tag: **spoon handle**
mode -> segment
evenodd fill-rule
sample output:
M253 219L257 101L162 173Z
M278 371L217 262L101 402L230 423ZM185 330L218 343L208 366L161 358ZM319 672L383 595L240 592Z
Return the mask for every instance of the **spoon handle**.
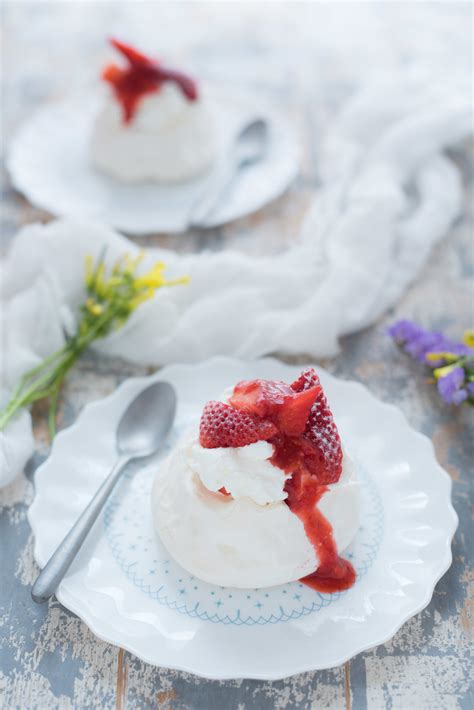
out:
M55 592L82 545L126 465L130 459L122 456L117 462L88 505L59 545L39 575L34 584L31 592L33 600L38 603L46 602Z
M203 193L192 207L188 219L188 228L197 228L205 226L206 220L218 205L220 198L224 196L232 184L236 176L239 166L232 153L220 166Z

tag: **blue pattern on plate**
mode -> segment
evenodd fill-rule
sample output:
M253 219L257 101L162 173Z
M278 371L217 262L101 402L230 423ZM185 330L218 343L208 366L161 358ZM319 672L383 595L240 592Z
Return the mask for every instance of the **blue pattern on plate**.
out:
M334 602L347 592L324 594L316 592L299 581L266 589L245 590L213 586L193 577L171 558L154 533L149 500L154 471L150 470L136 476L126 475L124 485L115 492L105 509L104 520L106 538L115 559L127 578L145 594L161 604L182 614L214 623L243 626L273 624L298 618L318 611ZM343 554L354 564L359 581L375 561L383 537L384 519L382 502L376 486L364 469L358 469L358 477L361 482L362 524L353 543Z

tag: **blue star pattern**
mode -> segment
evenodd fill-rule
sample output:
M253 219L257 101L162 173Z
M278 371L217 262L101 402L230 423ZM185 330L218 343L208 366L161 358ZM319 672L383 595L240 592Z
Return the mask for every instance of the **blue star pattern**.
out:
M122 571L144 594L178 613L210 622L246 626L283 622L317 612L338 600L342 595L351 593L321 594L298 582L261 590L228 589L207 584L187 573L169 555L154 534L149 502L150 490L155 471L145 470L138 476L126 475L124 483L113 495L106 507L103 518L107 542L116 561ZM366 574L376 558L383 538L384 519L382 502L376 486L366 472L359 470L358 475L361 482L362 516L364 523L351 547L344 555L354 564L359 578Z

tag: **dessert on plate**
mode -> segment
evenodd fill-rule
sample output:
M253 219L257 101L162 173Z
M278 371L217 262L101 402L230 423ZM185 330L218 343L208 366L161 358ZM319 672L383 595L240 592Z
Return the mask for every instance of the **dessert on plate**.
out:
M190 179L206 171L215 160L217 151L215 118L212 104L193 78L143 54L118 40L112 38L111 43L126 62L122 65L111 64L105 67L102 76L110 89L104 103L95 120L92 131L90 150L92 163L99 170L123 182L152 181L171 183Z
M354 583L356 575L351 563L340 556L353 540L359 525L359 487L353 462L343 448L335 422L316 372L310 367L292 384L277 381L257 380L240 382L219 400L205 404L198 429L184 436L157 474L152 491L152 510L156 530L169 553L191 574L213 584L243 588L255 588L277 585L300 579L318 591L333 592L347 589Z

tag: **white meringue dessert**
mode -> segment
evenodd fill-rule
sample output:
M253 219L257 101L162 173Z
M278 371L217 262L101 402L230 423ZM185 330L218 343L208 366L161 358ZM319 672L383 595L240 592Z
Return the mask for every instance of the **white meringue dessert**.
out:
M230 449L203 449L195 437L191 436L183 441L172 453L155 479L152 495L152 508L156 529L163 544L178 563L196 577L213 584L239 588L269 587L300 579L314 572L318 566L317 552L308 539L301 521L284 502L284 477L276 473L273 483L268 468L276 469L266 460L272 453L272 446L264 441L231 450L237 453L232 458L225 455ZM323 496L319 508L331 525L338 550L343 553L355 536L359 522L359 487L351 460L345 455L342 478ZM229 496L219 492L224 478ZM202 452L217 453L208 460Z
M128 46L113 40L113 44L127 59L130 65L126 68L119 68L113 65L104 69L104 77L112 87L93 124L90 142L90 159L95 168L121 182L132 183L143 181L153 181L163 183L186 181L207 171L215 160L218 152L218 136L215 107L204 90L198 89L194 80L179 72L170 70L140 54Z
M359 488L353 460L343 451L334 425L329 436L341 447L334 464L334 451L326 446L327 464L333 471L322 484L315 482L315 475L304 473L299 481L310 481L302 487L296 482L298 493L288 500L292 477L299 475L284 470L270 461L280 446L285 426L274 411L269 415L278 425L279 431L260 431L268 440L259 440L240 446L231 445L241 428L247 426L244 435L256 438L252 423L246 426L248 416L258 423L268 420L267 415L258 418L254 409L245 411L246 404L231 397L228 403L209 402L204 411L199 434L191 431L180 441L156 476L152 493L152 512L156 530L163 544L180 565L193 575L212 584L240 588L268 587L301 579L320 591L334 591L347 588L354 582L355 574L351 565L338 557L350 544L358 531L360 513ZM324 415L331 414L317 379L318 397L311 403L306 396L306 419L314 427L311 415L315 407L325 407ZM300 492L308 484L318 501L308 512L298 501L306 497ZM324 563L328 568L329 562L338 568L333 579L331 570L325 569L323 580L315 578ZM314 523L321 532L321 540L314 540ZM310 375L312 383L318 378L314 370L307 370ZM230 423L230 438L221 430ZM312 385L293 397L307 395ZM205 432L205 419L212 424ZM337 468L337 480L330 480ZM310 432L306 424L304 437ZM224 446L218 445L223 436ZM290 434L295 441L300 437ZM235 410L233 404L243 408Z

